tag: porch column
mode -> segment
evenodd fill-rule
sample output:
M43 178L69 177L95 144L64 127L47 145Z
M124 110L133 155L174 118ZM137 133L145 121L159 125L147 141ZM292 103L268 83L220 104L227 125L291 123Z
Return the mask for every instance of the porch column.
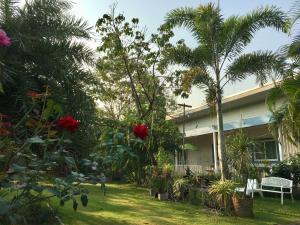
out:
M176 149L175 152L175 168L178 164L178 153Z
M282 143L283 139L282 137L281 130L282 129L278 128L278 149L279 157L279 161L283 161L284 160L283 158L283 154Z
M217 147L217 140L216 133L217 132L213 131L213 145L214 161L214 171L217 172L218 172L219 168L218 170L218 162Z

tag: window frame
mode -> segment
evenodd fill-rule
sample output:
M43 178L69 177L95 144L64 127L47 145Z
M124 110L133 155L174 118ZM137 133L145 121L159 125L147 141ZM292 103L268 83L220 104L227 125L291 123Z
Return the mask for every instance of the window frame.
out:
M259 139L256 141L263 145L264 152L263 153L265 157L264 159L256 159L256 155L255 148L254 146L253 153L253 161L256 163L260 163L265 161L272 162L278 162L280 161L279 150L279 145L278 141L274 139L269 138L267 139ZM277 158L270 159L266 158L266 149L265 147L267 142L274 142L275 144L275 150L276 156Z

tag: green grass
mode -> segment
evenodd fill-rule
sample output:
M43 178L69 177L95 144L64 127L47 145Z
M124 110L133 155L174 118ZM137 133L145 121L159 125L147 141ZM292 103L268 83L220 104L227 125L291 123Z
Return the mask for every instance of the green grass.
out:
M279 198L264 198L256 197L254 203L255 217L252 219L245 219L234 217L220 216L210 213L205 212L201 206L184 203L165 201L149 198L147 189L125 184L107 184L108 190L105 198L100 191L100 187L89 185L88 187L90 190L88 207L85 208L79 205L77 212L73 212L71 202L66 203L64 207L58 207L59 215L64 223L70 225L118 225L135 224L152 225L156 224L169 225L195 225L203 224L207 225L220 224L240 224L244 225L271 224L289 224L296 221L300 222L300 200L293 203L286 198L283 206L281 206Z

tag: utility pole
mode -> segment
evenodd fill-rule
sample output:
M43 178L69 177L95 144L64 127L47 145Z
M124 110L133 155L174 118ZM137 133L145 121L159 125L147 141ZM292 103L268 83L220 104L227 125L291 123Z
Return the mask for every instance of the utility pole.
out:
M182 133L182 149L183 153L185 149L185 120L186 112L186 108L190 108L192 107L191 105L187 105L184 103L182 104L177 104L182 107L183 107L183 118ZM176 153L176 159L177 163L176 164L178 163L178 156Z

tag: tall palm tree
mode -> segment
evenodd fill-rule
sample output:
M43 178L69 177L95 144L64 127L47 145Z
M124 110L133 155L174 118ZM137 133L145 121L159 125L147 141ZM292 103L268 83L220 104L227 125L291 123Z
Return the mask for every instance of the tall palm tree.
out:
M208 103L214 105L216 109L218 128L218 150L222 179L228 177L227 166L224 157L224 143L222 105L222 98L224 86L231 82L240 81L245 79L250 75L255 75L257 82L262 84L266 82L270 73L277 75L281 75L283 60L276 55L269 51L260 51L244 54L242 52L251 41L255 32L263 28L271 27L284 32L287 22L287 17L281 10L275 7L271 7L259 8L244 16L231 16L225 19L222 15L218 7L211 3L205 5L201 5L197 8L190 8L188 7L175 9L169 12L166 17L166 23L171 27L183 27L188 29L196 40L198 44L197 48L192 49L187 46L181 41L171 50L167 56L171 63L183 65L188 68L183 74L181 79L182 85L179 91L182 93L189 91L192 85L197 85L198 87L206 89Z

